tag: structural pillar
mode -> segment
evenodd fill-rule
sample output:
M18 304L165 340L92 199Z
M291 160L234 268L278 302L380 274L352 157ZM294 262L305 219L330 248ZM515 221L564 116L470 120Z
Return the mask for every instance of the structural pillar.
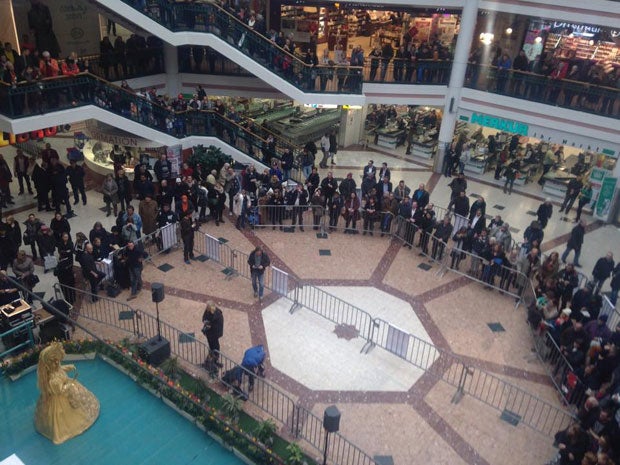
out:
M456 44L448 89L444 106L444 111L438 141L438 150L433 168L434 172L441 173L446 150L453 138L461 92L464 82L477 19L479 0L467 0L462 10L460 26L459 32Z
M171 96L176 96L183 89L179 78L179 66L177 48L167 43L164 43L164 61L166 76L166 93Z

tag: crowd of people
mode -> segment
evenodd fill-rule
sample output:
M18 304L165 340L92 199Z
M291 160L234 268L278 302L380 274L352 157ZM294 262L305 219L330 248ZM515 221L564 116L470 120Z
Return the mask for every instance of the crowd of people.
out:
M467 74L467 83L473 87L478 89L481 74L488 75L485 84L487 89L500 93L539 102L598 112L607 116L617 116L618 112L615 107L620 83L620 66L607 68L606 64L600 61L577 58L575 50L570 49L566 50L558 49L554 52L542 52L532 60L528 59L523 49L513 58L499 47L495 48L488 64L484 62L485 55L483 47L477 46L469 56L469 66ZM591 92L593 87L601 87L599 92Z

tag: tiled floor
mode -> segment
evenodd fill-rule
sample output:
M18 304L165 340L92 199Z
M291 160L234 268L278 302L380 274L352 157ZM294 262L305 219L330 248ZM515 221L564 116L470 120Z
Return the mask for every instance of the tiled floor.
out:
M185 265L179 251L157 257L144 269L145 289L131 306L155 313L147 283L162 281L166 287L166 299L160 306L161 319L186 332L200 335L202 313L206 301L212 299L225 311L225 330L221 350L238 361L247 347L260 343L267 344L267 377L320 416L326 406L335 403L342 412L341 433L371 455L391 455L397 465L425 463L442 464L541 464L553 455L552 440L521 424L513 426L499 419L501 413L465 395L459 404L450 403L456 389L436 380L422 373L394 355L375 347L368 355L360 354L364 342L346 327L328 321L302 308L289 315L290 302L267 294L262 304L253 299L250 283L242 277L227 278L221 273L222 267L210 260ZM249 253L256 244L264 244L274 263L303 283L312 284L371 314L432 342L438 348L458 354L469 363L559 406L558 399L532 350L523 308L515 309L514 301L449 272L440 278L433 263L427 272L417 266L430 262L384 237L350 236L338 232L319 240L310 227L303 233L287 234L269 230L241 233L228 221L221 226L205 225L203 231L228 240L228 246ZM339 152L335 176L342 177L352 170L358 178L368 159L373 158L378 167L384 159L389 163L394 182L402 178L414 190L421 181L434 186L431 199L437 206L446 206L449 197L448 180L432 174L423 161L400 159L401 155L349 150ZM486 197L489 215L501 214L518 231L518 240L533 217L525 212L535 210L543 197L538 186L530 184L507 197L487 175L482 181L469 178L469 191ZM587 214L583 216L590 225L582 256L583 272L589 274L596 259L611 248L620 259L620 232L612 226L598 227ZM101 213L101 195L90 190L88 206L76 205L77 217L70 220L73 232L89 232L94 222L100 220L108 230L114 221ZM559 221L556 212L545 232L545 242L560 251L573 224ZM37 267L41 282L36 289L51 298L54 278ZM121 337L110 328L87 323L106 337ZM487 323L500 323L505 331L492 333ZM28 210L16 213L18 222L25 221ZM166 273L157 268L165 263L175 267ZM48 223L52 213L41 212L40 218ZM331 255L319 256L319 250L329 250ZM127 290L117 298L125 302ZM23 200L23 209L33 202Z

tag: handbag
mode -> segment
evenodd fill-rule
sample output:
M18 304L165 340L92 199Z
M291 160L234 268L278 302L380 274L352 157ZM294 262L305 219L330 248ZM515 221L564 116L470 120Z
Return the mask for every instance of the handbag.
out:
M40 281L40 278L35 274L31 274L27 276L26 276L24 280L28 287L32 288L37 285Z
M31 240L30 235L26 232L24 232L23 237L23 242L25 246L31 245Z

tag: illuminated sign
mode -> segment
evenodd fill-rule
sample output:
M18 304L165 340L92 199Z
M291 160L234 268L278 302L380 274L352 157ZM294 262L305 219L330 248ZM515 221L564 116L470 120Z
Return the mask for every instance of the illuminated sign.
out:
M338 107L338 105L334 104L304 104L304 107L309 108L331 109L334 109Z
M477 113L472 113L470 121L473 124L478 124L485 127L488 127L514 134L519 134L527 137L529 128L527 124L519 122L496 117Z
M40 140L46 137L50 137L55 136L58 132L58 127L51 127L47 128L20 134L3 133L0 139L0 147L22 143L24 143L30 140Z

